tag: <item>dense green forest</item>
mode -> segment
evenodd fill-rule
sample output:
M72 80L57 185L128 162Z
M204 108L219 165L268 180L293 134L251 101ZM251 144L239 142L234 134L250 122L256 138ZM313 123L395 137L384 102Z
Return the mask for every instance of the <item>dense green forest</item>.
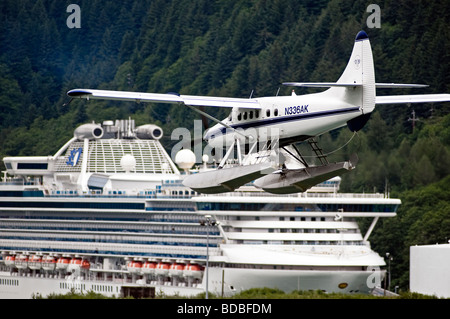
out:
M336 81L347 63L357 31L364 29L370 37L373 50L377 82L420 83L430 84L430 88L411 90L381 90L376 94L450 93L450 0L392 0L376 1L381 9L381 28L368 29L366 21L370 14L365 8L374 1L315 0L238 0L234 1L208 0L128 0L120 1L2 0L0 7L0 157L23 155L51 155L71 137L76 126L86 122L133 117L138 124L155 123L162 126L165 131L163 142L167 148L171 148L170 132L177 127L193 128L193 120L200 118L194 112L176 105L140 104L104 101L69 101L66 92L77 87L238 97L261 96L290 93L291 88L279 86L284 81ZM408 289L409 245L443 243L450 239L450 165L450 102L437 104L388 105L377 108L365 128L356 135L349 144L332 155L331 159L344 160L354 152L360 157L357 169L343 176L342 191L389 192L391 197L401 198L403 203L396 217L380 221L371 238L372 247L382 255L389 251L394 259L392 263L392 286ZM346 144L353 134L344 128L319 137L325 152L330 152ZM75 2L81 9L81 28L69 28L67 6ZM227 115L224 110L207 110L218 117ZM310 89L296 89L297 94L315 92ZM413 110L418 121L411 121Z

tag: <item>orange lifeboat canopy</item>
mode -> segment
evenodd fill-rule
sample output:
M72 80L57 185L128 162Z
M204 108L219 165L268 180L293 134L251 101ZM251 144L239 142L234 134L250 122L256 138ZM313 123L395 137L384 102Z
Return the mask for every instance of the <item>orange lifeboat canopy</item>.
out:
M5 257L5 261L4 262L6 266L13 267L15 266L15 256L13 255L9 255Z
M150 274L154 273L156 267L156 263L154 262L147 261L143 264L142 268L142 272L146 274Z
M186 277L191 277L199 279L201 279L203 275L203 268L201 265L195 264L187 264L185 268L183 274Z
M169 275L172 276L181 276L183 275L183 271L185 267L185 265L180 263L172 263L169 270Z
M37 255L34 255L29 259L28 264L30 269L36 270L41 268L42 266L42 257Z
M82 260L81 258L75 258L71 259L67 268L68 271L71 272L75 271L80 270L81 266Z
M70 261L70 259L65 257L61 257L60 259L59 257L56 263L56 268L59 269L67 269L69 265Z
M130 273L140 273L142 269L142 262L140 261L131 261L127 264L127 268Z
M24 255L20 255L16 258L15 262L15 266L19 269L26 269L28 266L28 256Z
M163 262L159 262L156 266L155 270L155 274L160 275L168 275L170 266L170 264Z
M82 260L81 267L81 268L85 269L89 269L90 267L90 262L87 260Z
M45 270L54 270L56 265L56 259L54 257L50 256L45 256L42 260L42 268Z

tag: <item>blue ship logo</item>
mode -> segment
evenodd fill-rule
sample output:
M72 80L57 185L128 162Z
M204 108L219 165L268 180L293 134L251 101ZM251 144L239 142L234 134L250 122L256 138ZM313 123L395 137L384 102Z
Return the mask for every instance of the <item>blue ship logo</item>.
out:
M81 148L71 150L70 154L66 163L67 165L76 166L80 158L82 152L82 148L80 147Z

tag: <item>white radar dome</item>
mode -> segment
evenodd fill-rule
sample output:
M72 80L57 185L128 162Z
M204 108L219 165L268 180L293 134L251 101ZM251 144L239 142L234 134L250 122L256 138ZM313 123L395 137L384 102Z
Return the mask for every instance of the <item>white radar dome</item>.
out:
M183 149L178 152L177 153L175 157L175 161L178 166L183 169L188 169L192 167L195 164L196 160L195 154L190 150L186 149Z
M134 156L130 154L125 154L121 159L120 164L123 170L125 170L126 173L128 173L135 169L136 165L136 160Z

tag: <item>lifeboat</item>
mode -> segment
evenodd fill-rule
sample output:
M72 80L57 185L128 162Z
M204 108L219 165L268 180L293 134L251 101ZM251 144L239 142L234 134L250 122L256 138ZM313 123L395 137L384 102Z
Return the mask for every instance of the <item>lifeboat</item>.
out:
M56 265L56 260L54 257L47 255L42 260L42 267L43 269L48 271L52 271L55 269Z
M170 265L169 272L169 276L172 277L180 277L183 275L183 271L185 267L185 265L180 263L174 263Z
M42 265L42 257L37 255L33 255L28 261L28 265L30 269L35 270L41 269Z
M170 264L168 263L163 262L159 262L156 266L155 270L155 274L158 275L167 276L169 273Z
M197 264L189 264L184 268L183 275L186 277L192 277L196 279L201 279L203 276L203 267Z
M134 261L130 261L127 265L127 268L130 273L137 273L137 274L141 273L142 269L142 262L140 261L132 260Z
M82 259L80 258L75 258L71 259L67 267L67 270L68 272L72 272L79 271L81 268Z
M68 268L70 261L70 259L65 257L61 257L60 259L59 257L56 263L56 269L61 270L66 270Z
M28 266L28 256L24 255L18 255L20 256L16 257L15 264L15 266L19 269L26 269Z
M154 274L155 272L156 264L157 263L148 261L144 263L142 267L142 273L145 274Z
M6 255L4 262L6 266L10 267L14 267L15 265L15 256L13 255L8 255L7 257Z
M74 258L72 259L71 259L68 267L68 271L71 272L78 271L82 269L88 269L90 268L90 264L88 260L85 260L81 258Z
M88 270L90 267L90 262L87 260L82 260L81 267L83 269Z

